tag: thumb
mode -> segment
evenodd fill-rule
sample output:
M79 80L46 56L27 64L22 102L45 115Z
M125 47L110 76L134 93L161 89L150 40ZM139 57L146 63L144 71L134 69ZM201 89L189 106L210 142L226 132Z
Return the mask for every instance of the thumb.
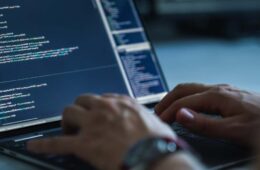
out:
M188 129L195 132L212 137L223 137L228 133L226 128L224 127L227 125L226 120L213 118L207 115L198 113L190 109L185 108L181 108L177 113L176 117L176 121L181 124Z

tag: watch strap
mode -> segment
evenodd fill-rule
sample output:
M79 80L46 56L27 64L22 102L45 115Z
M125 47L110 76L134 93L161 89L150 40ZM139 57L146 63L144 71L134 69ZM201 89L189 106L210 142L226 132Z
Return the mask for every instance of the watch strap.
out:
M155 138L147 138L140 141L136 144L129 150L128 154L131 153L131 151L143 144L144 141L155 139L153 140L162 140L169 144L173 143L174 144L175 144L177 148L172 152L166 153L168 154L162 155L163 156L159 159L163 159L166 156L170 154L174 153L180 150L191 151L192 151L190 147L185 141L178 137L179 138L165 137L159 137ZM143 170L147 168L147 167L150 162L144 162L144 164L137 165L134 167L129 167L129 164L128 166L125 160L122 166L121 165L121 170ZM154 162L159 161L155 159ZM128 156L130 155L126 155Z

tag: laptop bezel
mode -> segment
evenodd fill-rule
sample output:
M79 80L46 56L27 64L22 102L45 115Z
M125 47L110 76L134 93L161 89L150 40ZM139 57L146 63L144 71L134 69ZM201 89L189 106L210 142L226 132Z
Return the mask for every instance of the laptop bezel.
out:
M49 129L54 128L60 127L61 123L61 120L56 120L58 121L49 122L41 124L32 125L27 127L23 127L15 129L8 130L1 132L0 133L1 137L2 135L2 139L0 139L0 141L5 138L10 137L12 137L23 134L35 132L41 130ZM142 16L135 0L132 0L134 6L133 6L135 10L140 21L140 23L143 29L144 29L144 33L151 47L151 51L154 56L157 66L159 70L160 75L166 89L165 90L167 91L164 92L168 93L169 91L169 87L165 77L165 75L162 69L162 67L155 49L150 37L147 31L147 28L145 24L144 19ZM149 108L153 108L160 100L159 98L158 101L148 102L141 105L143 105Z

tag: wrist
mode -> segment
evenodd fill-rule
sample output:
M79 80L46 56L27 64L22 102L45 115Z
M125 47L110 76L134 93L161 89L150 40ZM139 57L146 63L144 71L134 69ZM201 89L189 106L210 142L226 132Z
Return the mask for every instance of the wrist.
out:
M192 155L191 156L190 152L183 151L179 151L179 152L170 155L162 159L155 163L151 169L152 170L168 170L173 168L174 167L176 169L195 170L203 170L205 169L201 163Z
M185 142L184 142L180 139L171 138L165 137L166 138L160 137L156 137L152 138L147 138L142 140L137 143L130 149L126 155L121 169L124 170L143 170L150 169L155 164L160 161L173 154L175 154L181 150L187 150L188 147Z

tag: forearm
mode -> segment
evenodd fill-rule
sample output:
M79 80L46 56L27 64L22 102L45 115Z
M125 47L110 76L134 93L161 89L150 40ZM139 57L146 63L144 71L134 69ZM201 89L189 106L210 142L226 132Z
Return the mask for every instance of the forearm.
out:
M154 166L151 170L188 170L201 170L205 169L197 159L192 156L192 155L185 152L179 152L167 157L154 165Z

